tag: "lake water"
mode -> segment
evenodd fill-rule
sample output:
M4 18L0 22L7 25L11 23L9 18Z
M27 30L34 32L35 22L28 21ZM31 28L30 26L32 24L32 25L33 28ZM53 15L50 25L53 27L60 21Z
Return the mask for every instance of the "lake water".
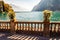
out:
M20 13L16 13L16 17L18 21L19 20L22 21L20 20L27 21L43 21L43 13L41 12L22 12Z
M19 13L15 13L16 17L16 20L21 21L43 21L44 20L43 15L44 17L43 12L17 12ZM60 21L60 12L53 12L51 17L50 20L51 21ZM7 14L0 14L0 20L9 20L9 18Z

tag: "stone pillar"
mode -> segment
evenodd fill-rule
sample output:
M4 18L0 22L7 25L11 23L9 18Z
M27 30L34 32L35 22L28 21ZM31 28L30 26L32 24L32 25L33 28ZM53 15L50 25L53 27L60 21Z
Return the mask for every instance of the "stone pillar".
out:
M49 27L50 22L45 21L44 24L44 35L42 36L49 37L50 34Z
M11 34L15 34L15 23L13 19L11 19L10 22Z

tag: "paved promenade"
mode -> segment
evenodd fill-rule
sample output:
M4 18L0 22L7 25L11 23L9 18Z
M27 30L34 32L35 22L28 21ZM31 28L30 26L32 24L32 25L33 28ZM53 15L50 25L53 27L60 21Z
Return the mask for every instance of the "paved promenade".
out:
M0 40L60 40L60 39L56 38L52 38L54 39L50 38L51 39L47 38L46 38L38 36L29 35L21 34L17 34L11 35L8 33L0 33Z

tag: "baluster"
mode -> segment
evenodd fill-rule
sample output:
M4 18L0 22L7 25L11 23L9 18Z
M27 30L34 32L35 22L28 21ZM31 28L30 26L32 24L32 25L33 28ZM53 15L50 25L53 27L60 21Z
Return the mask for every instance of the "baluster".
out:
M5 26L7 30L7 23L4 23L4 27L3 27L5 30Z
M40 24L40 31L42 31L42 24Z
M2 27L4 30L4 25L6 30L6 27L4 23L3 22L3 27Z
M8 29L8 23L6 25L7 27L7 31Z
M8 29L10 29L9 26L10 28L9 24L9 22L7 26L8 26Z
M56 25L55 23L54 31L56 32Z
M20 31L21 29L21 22L20 24Z
M37 24L36 22L35 31L37 31Z
M41 31L43 31L43 24L41 24Z
M27 23L25 28L26 28L27 31Z
M22 23L22 30L24 30L24 23Z
M24 24L24 31L25 29L25 22Z
M2 27L4 30L4 23L2 23L3 27Z
M33 30L32 26L32 22L31 25L31 31L33 31L32 28Z
M50 31L52 31L52 24L50 24Z
M53 23L53 33L54 31L55 25Z
M26 22L25 24L25 31L26 29Z
M3 28L3 24L1 22L1 29L3 29L2 26Z
M31 22L30 24L30 32L31 30Z
M9 23L7 25L9 30Z
M54 33L55 31L55 24L52 25L54 25L53 30Z
M38 27L36 22L35 30L36 32Z
M34 24L32 22L32 31L34 31Z
M38 24L38 32L39 30L39 22Z
M42 23L42 32L44 29L44 25Z
M1 30L3 26L1 22Z
M54 33L54 23L53 25L53 29L52 27Z
M3 23L2 22L3 26L2 28L4 29L4 25L5 27L5 31L6 29L6 28L5 24Z
M58 24L56 24L56 33L58 30Z
M24 22L23 24L23 31L24 29Z
M3 25L2 29L4 29L4 23L1 24ZM6 30L6 27L5 28Z
M30 24L30 32L31 30L31 22Z
M36 23L36 31L38 31L38 23Z
M9 23L4 23L4 30L6 26L6 31L8 29L7 24Z
M34 31L36 31L36 24L35 22Z
M8 30L8 26L6 25L8 25L8 21L5 25L7 30Z
M22 29L22 22L21 24L21 31Z
M41 30L41 26L39 22L39 32Z
M19 23L20 25L19 26L19 30L21 30L21 23Z
M56 31L58 32L59 29ZM59 27L59 23L58 26Z
M11 29L10 22L8 25L9 29Z
M30 29L30 24L28 22L28 32Z
M27 23L26 25L26 31L27 29Z
M32 31L34 31L34 24L32 24Z
M26 24L26 27L25 27L27 31L27 22Z
M35 27L34 29L35 25L33 22L33 31L35 31Z
M7 28L6 24L8 23L4 23L3 25L3 29L5 29L5 26L7 30Z
M17 31L18 29L18 24L20 23L17 23Z
M18 30L20 30L20 22L18 25Z
M39 22L37 25L37 31L39 31Z
M59 23L58 25L58 33L59 31Z
M58 30L60 33L60 23L58 26Z
M28 29L28 22L27 24L27 31Z
M1 28L2 27L3 30L3 24L5 23L0 23L2 24Z
M3 26L1 22L1 30Z
M40 28L39 29L41 32L41 24L39 24Z

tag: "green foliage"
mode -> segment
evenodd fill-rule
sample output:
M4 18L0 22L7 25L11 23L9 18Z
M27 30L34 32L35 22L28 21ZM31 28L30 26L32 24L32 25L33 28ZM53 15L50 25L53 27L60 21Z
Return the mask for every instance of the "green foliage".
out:
M15 17L15 13L13 12L11 12L8 14L10 19L14 19Z
M45 10L44 13L44 18L48 17L47 18L49 19L51 17L52 11L48 10Z
M10 14L9 17L10 19L14 19L14 15L12 14Z

